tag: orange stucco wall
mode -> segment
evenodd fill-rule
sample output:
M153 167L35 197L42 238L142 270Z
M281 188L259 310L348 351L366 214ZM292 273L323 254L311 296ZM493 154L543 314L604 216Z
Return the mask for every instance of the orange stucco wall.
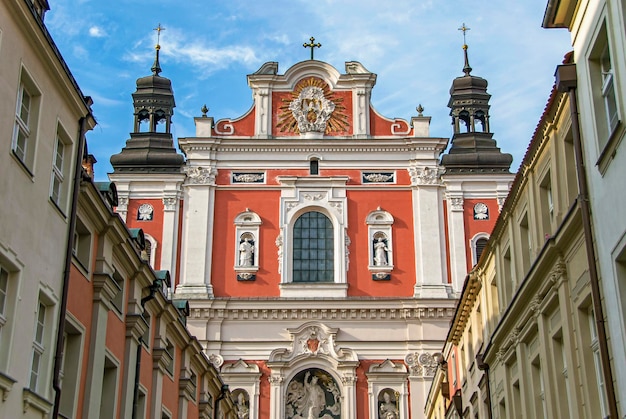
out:
M378 190L374 193L368 190L349 190L347 194L348 200L348 234L351 241L349 258L350 262L348 274L348 296L401 296L408 297L412 296L415 283L415 256L413 236L412 198L411 191L384 191ZM393 261L394 267L389 281L374 281L368 267L370 241L366 221L367 215L379 207L389 212L394 218L392 233L393 247Z
M156 240L158 244L157 249L153 263L154 267L159 267L161 262L160 246L162 242L163 228L163 203L161 199L129 199L127 217L126 223L129 228L141 228L145 234L148 234ZM149 221L141 221L137 219L138 208L144 203L151 204L154 210L153 215L153 219Z
M253 136L255 127L255 115L256 109L252 108L244 115L235 121L228 119L219 120L215 123L214 134L217 135L223 135L219 133L230 133L227 135L240 136Z
M392 125L396 124L395 131L399 133L409 133L403 135L410 135L411 129L407 121L399 119L392 120L381 116L376 112L372 109L370 109L370 131L371 135L376 136L388 136L395 135L392 132Z
M249 297L258 296L279 296L278 285L280 281L278 270L278 262L275 241L279 234L278 213L279 209L280 191L274 190L217 190L215 196L215 214L212 274L214 293L218 297L229 296ZM236 252L235 247L237 241L234 222L236 216L248 208L261 216L262 223L257 241L257 247L260 251L259 268L255 281L237 281L234 269Z

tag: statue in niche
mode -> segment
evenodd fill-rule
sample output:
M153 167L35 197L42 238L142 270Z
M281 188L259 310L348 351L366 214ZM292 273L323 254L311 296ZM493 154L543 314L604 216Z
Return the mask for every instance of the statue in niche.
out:
M392 399L392 390L388 389L385 389L382 394L382 400L383 401L379 400L379 419L399 419L399 411L397 403L397 400Z
M249 237L245 237L241 242L239 246L239 266L248 267L253 266L254 258L254 251L255 249L254 244Z
M286 419L339 419L341 414L341 396L339 388L333 378L323 370L312 368L298 373L289 384L287 389L286 408Z
M246 399L247 393L243 390L236 390L233 394L233 398L235 398L235 393L238 393L234 402L235 408L237 415L237 419L249 419L249 405Z
M374 266L388 266L388 252L389 250L385 241L382 237L378 237L374 243Z

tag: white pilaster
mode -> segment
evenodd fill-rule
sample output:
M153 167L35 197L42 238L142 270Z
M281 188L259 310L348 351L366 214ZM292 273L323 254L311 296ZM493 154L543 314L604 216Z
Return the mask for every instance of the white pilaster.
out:
M448 229L450 253L450 262L451 280L454 292L461 292L467 271L466 243L464 223L464 199L461 191L461 195L448 193L446 197L447 201Z
M412 192L413 208L416 272L415 296L423 298L449 298L449 287L447 279L445 244L443 209L441 205L441 196L438 168L413 168L414 187Z
M161 260L160 269L169 271L172 278L176 278L176 256L178 241L178 225L180 205L180 200L176 194L168 195L163 198L163 222L161 250Z
M188 181L184 186L185 201L182 231L181 268L179 285L175 288L177 297L194 298L208 298L213 297L213 289L211 283L212 249L213 243L214 203L215 188L214 183L215 174L208 168L195 167L188 170Z

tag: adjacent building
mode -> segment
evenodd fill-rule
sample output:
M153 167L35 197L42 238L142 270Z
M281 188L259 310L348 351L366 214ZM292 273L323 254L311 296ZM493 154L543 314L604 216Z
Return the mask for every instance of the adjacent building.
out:
M48 7L47 1L7 0L0 4L0 130L2 147L0 154L0 195L4 199L0 209L0 331L0 416L14 418L43 416L51 411L54 392L52 387L56 337L55 331L59 318L64 285L64 274L76 163L80 155L82 136L96 124L91 116L90 99L84 97L42 22Z
M118 204L116 185L94 183L92 178L94 158L86 153L85 134L96 125L90 111L91 99L84 97L44 25L44 15L48 8L46 0L10 0L0 3L0 122L3 148L0 152L0 196L4 197L0 210L0 401L0 418L189 418L235 417L232 400L216 369L204 354L204 349L185 327L189 306L185 300L169 301L170 274L166 271L154 271L147 262L145 239L142 229L129 230L112 208Z
M626 413L626 357L623 350L626 345L626 220L623 215L623 210L626 206L626 197L621 192L626 172L626 161L622 141L626 132L624 121L626 117L626 57L624 53L626 49L626 3L612 0L582 1L548 1L543 23L545 28L566 28L571 32L575 63L575 73L567 79L564 87L576 98L580 122L580 133L589 192L589 198L597 255L597 265L608 345L607 356L610 360L610 370L604 362L608 374L612 373L615 385L606 387L615 397L609 397L609 405L616 404L616 410L610 411L614 417L623 417Z
M238 412L246 418L347 417L423 418L423 408L448 326L464 279L488 238L514 176L509 172L512 157L500 151L489 128L489 98L486 80L472 75L466 55L464 75L454 80L449 104L455 132L448 152L449 139L429 136L430 117L424 116L422 106L411 120L385 118L374 109L370 100L377 76L358 62L346 62L343 73L327 63L311 59L294 65L281 74L276 62L268 62L247 78L254 100L249 112L237 118L215 120L205 107L195 120L196 136L177 140L184 157L175 150L170 129L175 103L170 80L162 76L157 51L151 75L138 80L133 99L135 125L123 150L111 158L119 200L116 210L131 228L141 228L145 234L152 267L172 271L174 298L188 299L192 313L186 322L229 387Z

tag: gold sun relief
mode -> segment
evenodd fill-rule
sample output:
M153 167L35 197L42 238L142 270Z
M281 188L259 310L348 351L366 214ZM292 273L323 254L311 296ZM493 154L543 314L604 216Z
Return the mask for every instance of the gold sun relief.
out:
M321 132L325 134L345 132L349 130L349 119L345 112L345 107L343 103L343 98L337 96L331 91L326 83L318 78L312 77L299 81L288 99L282 99L283 104L279 107L279 111L277 127L280 132L304 133L309 132Z

